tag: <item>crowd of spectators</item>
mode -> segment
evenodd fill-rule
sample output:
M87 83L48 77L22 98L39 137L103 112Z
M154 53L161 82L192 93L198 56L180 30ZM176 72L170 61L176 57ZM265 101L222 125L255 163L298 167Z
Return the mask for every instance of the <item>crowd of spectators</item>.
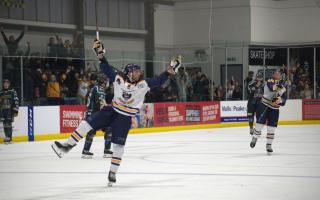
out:
M86 63L79 58L84 58L83 41L83 37L82 32L76 31L73 35L73 39L64 39L57 34L49 38L46 50L46 58L40 58L40 52L34 52L30 53L30 43L26 42L25 49L17 48L27 29L25 28L16 39L11 34L8 38L1 26L0 30L7 49L7 55L13 56L17 55L21 55L25 56L23 60L24 69L23 73L24 79L24 97L28 103L39 105L50 104L48 105L67 104L84 104L90 87L94 81L94 74L98 72L98 67L93 63L88 62ZM151 91L146 98L146 102L171 102L202 101L242 100L243 98L242 83L235 81L233 77L227 81L226 85L215 85L214 81L210 80L205 74L201 72L201 68L185 68L181 67L176 75L171 75L167 81L162 86ZM313 97L313 90L312 73L309 64L306 60L303 64L297 62L287 70L286 66L282 65L280 69L282 73L283 79L287 81L290 98L304 98L308 99ZM3 64L6 73L8 73L14 84L20 82L20 58L11 57L7 59L3 59ZM254 78L253 72L249 72L248 77L244 81L245 87ZM20 83L15 85L19 87Z
M294 66L289 70L288 79L289 77L289 85L290 91L289 89L290 98L295 99L299 99L303 98L305 99L309 99L313 98L314 93L312 87L313 89L313 81L311 81L313 77L312 76L310 72L310 68L309 64L306 60L302 65L300 62L296 62Z

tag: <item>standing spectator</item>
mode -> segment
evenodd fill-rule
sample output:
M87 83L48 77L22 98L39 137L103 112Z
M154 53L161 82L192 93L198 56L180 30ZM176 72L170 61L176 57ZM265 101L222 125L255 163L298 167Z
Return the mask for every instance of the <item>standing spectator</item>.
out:
M222 86L220 85L215 89L214 94L214 100L219 101L224 100L224 91Z
M187 88L189 85L189 79L188 74L183 70L185 69L180 68L176 76L174 76L174 80L175 79L177 84L178 90L179 101L184 102L188 101L187 100Z
M87 80L86 76L84 76L78 80L78 91L77 95L79 104L84 105L86 101L86 97L89 91L88 92L89 85L87 81Z
M68 96L69 89L68 88L65 83L65 81L67 77L67 76L64 72L62 75L61 73L60 82L60 89L61 103L59 104L64 105L66 104L66 99Z
M56 76L53 74L51 74L50 79L47 86L47 93L46 91L48 103L50 105L59 105L60 103L60 86L59 82L57 82Z
M8 50L8 54L11 56L16 55L18 49L18 45L20 41L23 37L26 30L26 28L25 26L25 30L22 31L17 39L16 40L12 34L11 36L10 34L9 39L8 39L4 32L2 27L0 27L0 30L3 38Z
M204 74L202 74L200 78L200 100L203 101L208 101L209 99L209 81L206 75Z
M235 88L232 95L232 100L242 100L242 93L241 88L238 83L237 81L235 84Z
M305 84L304 87L304 91L303 89L300 93L300 97L303 99L311 99L313 95L313 92L310 88L308 84Z
M228 84L226 96L227 100L233 99L232 98L233 95L234 89L233 85L229 82Z
M50 57L56 57L57 50L57 46L55 40L55 38L54 37L50 37L49 39L49 43L47 45L47 55Z

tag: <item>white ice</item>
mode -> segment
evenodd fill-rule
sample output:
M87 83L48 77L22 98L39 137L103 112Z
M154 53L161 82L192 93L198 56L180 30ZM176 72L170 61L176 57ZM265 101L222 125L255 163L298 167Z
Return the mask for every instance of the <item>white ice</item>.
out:
M54 154L50 146L53 141L25 143L17 143L10 145L0 145L0 199L56 200L69 199L97 200L104 199L119 200L124 199L137 200L174 199L207 199L214 200L235 199L254 200L258 199L295 200L320 200L320 125L306 125L304 126L280 126L277 130L274 145L274 153L268 157L265 150L265 131L254 149L249 148L250 138L247 127L235 128L212 129L151 134L129 135L124 158L117 179L117 183L111 188L107 188L107 174L110 164L110 159L102 159L103 143L103 137L95 138L91 149L95 154L94 159L90 160L81 159L82 141L68 154L64 158L60 159Z

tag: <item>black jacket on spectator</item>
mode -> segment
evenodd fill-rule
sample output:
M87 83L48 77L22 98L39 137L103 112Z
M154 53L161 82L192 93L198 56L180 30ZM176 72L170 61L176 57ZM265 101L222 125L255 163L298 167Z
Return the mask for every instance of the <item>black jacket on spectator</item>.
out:
M3 31L1 31L1 33L5 42L6 43L9 55L11 56L16 54L18 48L18 44L23 37L24 35L24 31L21 32L18 38L12 41L11 41L8 39Z

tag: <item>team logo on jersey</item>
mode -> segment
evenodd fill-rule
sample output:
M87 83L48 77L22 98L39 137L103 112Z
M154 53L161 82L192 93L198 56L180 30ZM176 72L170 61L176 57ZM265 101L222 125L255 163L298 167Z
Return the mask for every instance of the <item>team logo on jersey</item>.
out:
M125 101L129 100L132 96L132 94L127 92L123 92L122 95L122 96Z

